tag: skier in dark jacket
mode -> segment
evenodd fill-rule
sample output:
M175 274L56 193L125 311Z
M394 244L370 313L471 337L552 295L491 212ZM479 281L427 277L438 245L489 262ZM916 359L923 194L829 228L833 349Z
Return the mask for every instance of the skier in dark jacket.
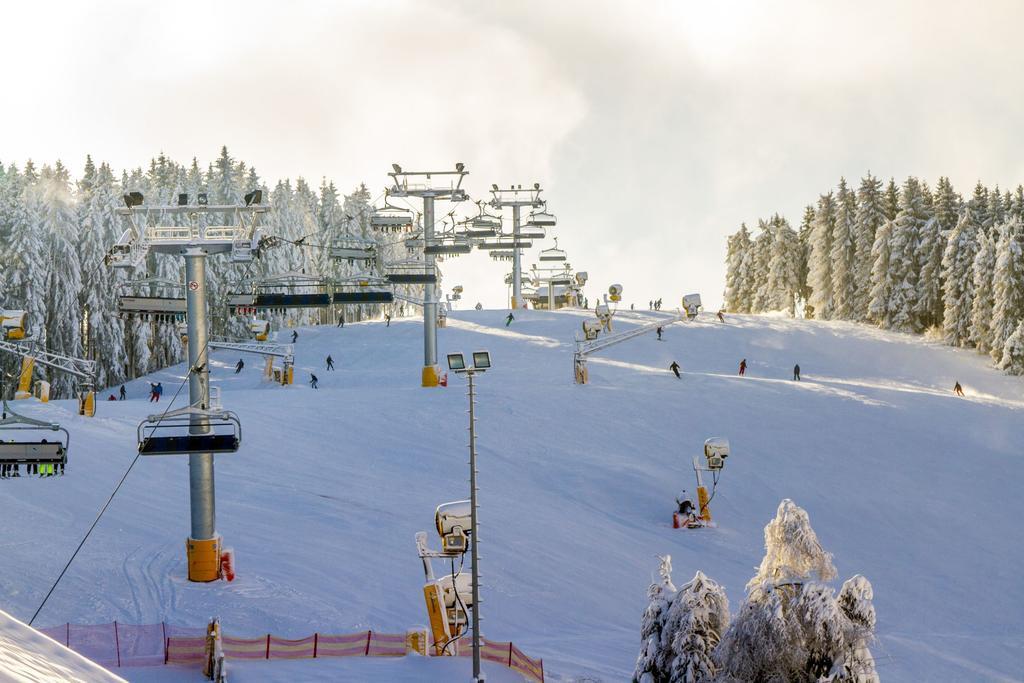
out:
M659 341L662 340L662 336L663 328L659 326L659 327L656 328L657 338Z
M681 378L680 371L680 367L676 361L673 361L669 368L673 372L677 378Z
M793 374L793 378L796 382L801 380L800 375L800 368L799 364L794 365Z
M725 322L724 313L724 309L720 309L717 313L717 316L720 321L724 323Z
M239 374L244 367L244 363L243 359L240 358L238 362L235 367L235 374Z
M957 380L954 387L954 393L958 396L962 397L965 395L962 387Z
M514 319L512 312L510 312L507 317L506 320L506 327L509 327L511 323Z
M311 380L310 381L311 388L316 389L318 389L318 379L316 375L312 373L310 373Z
M326 368L329 372L334 370L334 363L332 358L329 354L326 359Z
M293 344L296 343L298 336L298 332L293 330L292 337L292 342Z
M343 328L345 324L345 320L343 315L339 317L337 327L342 328Z
M124 385L122 384L120 387L119 392L120 400L125 400L126 398L126 390Z
M740 376L744 376L747 365L746 359L745 358L741 360L741 362L739 366L739 373L738 373Z
M386 327L390 327L391 318L390 314L385 314L384 318L385 318Z

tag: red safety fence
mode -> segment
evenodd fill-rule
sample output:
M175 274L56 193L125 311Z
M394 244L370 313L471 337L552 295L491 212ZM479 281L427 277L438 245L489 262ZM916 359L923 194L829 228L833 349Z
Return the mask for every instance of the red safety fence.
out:
M135 667L167 665L201 666L207 658L206 628L180 627L167 624L128 625L115 622L110 624L90 625L67 624L38 630L104 667ZM299 659L333 657L404 657L409 650L407 633L380 633L369 630L350 634L315 634L301 639L285 639L270 634L253 638L239 638L222 635L222 645L226 659ZM482 639L482 659L505 665L537 683L544 682L543 660L529 658L510 642L499 642ZM458 656L470 656L472 651L469 635L455 643Z

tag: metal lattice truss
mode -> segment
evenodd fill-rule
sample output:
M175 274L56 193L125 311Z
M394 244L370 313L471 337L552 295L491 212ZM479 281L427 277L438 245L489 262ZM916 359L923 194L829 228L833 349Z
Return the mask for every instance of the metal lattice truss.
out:
M269 342L245 342L222 339L214 339L208 342L208 347L212 350L220 349L261 355L267 357L275 357L282 358L286 366L294 364L294 345Z
M617 333L605 336L596 340L588 341L577 339L575 355L577 360L584 359L588 356L618 344L654 331L658 328L685 321L685 316L679 312L672 318L659 320Z
M70 374L82 380L84 385L90 388L95 388L96 366L96 361L80 359L50 352L36 348L36 344L21 344L0 340L0 351L4 351L20 357L31 357L35 362L53 369Z

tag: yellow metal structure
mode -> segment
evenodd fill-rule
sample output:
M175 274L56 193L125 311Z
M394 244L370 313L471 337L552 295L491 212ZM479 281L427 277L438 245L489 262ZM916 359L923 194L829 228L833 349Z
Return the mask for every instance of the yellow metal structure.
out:
M427 656L427 650L429 643L428 630L421 628L408 630L406 636L406 647L407 651L416 653L422 656Z
M439 384L439 375L437 366L433 365L423 366L422 375L422 387L437 387Z
M79 414L84 416L91 417L95 416L96 403L95 392L93 391L89 391L83 393L79 398Z
M436 583L430 583L425 585L423 589L434 645L434 656L441 655L443 647L451 638L448 621L445 611L441 587Z
M698 501L698 505L700 513L700 518L706 522L710 522L712 518L708 505L709 503L709 498L706 487L702 486L698 486L697 489Z
M49 402L50 383L45 381L41 380L36 383L34 395L40 402L45 403Z
M196 582L210 582L220 579L221 557L221 540L219 536L213 539L204 540L188 539L187 544L188 570L188 580Z
M290 365L283 369L281 375L282 380L281 381L281 385L289 385L293 384L294 378L294 367Z
M35 359L29 356L22 357L22 365L15 397L18 400L30 398L32 395L32 378Z
M581 362L577 362L575 365L575 384L587 384L589 380L589 372L585 363Z

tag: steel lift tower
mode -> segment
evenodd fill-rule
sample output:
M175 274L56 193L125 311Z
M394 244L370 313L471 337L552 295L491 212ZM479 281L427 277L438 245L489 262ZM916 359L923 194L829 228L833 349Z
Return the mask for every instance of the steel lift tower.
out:
M422 372L422 387L437 387L439 382L439 374L437 362L437 338L436 333L439 295L436 272L436 252L432 251L438 241L435 235L435 199L446 199L453 202L465 201L469 197L461 187L461 182L467 174L462 163L456 163L454 171L405 171L397 164L392 164L394 170L388 173L395 185L387 191L391 197L420 197L423 202L424 284L423 314L424 318L424 366Z
M540 183L534 183L532 189L523 190L521 185L500 189L497 184L492 184L491 190L493 197L490 203L492 207L500 210L510 206L513 210L513 238L512 247L513 257L512 286L513 290L511 305L512 310L519 308L523 305L522 295L521 238L521 207L530 207L533 211L527 221L527 225L534 227L547 227L555 225L556 220L554 216L546 212L546 202L539 197L542 191Z
M118 212L128 219L129 226L109 252L108 259L113 267L132 268L142 267L149 252L183 256L185 260L189 379L188 434L202 437L211 433L206 292L206 264L208 255L226 253L233 262L251 262L260 237L258 223L261 215L271 209L262 203L262 190L254 190L245 196L245 205L209 205L206 193L196 196L197 204L191 204L187 194L179 194L177 206L144 205L142 193L132 192L124 195L125 207ZM214 461L212 452L192 452L185 449L189 457L191 532L187 542L188 580L206 582L220 577L220 537L216 534L215 512ZM159 221L168 217L184 217L186 225L160 225ZM210 217L223 217L227 224L210 224ZM150 217L156 218L158 224L150 225ZM146 445L140 442L140 453Z

